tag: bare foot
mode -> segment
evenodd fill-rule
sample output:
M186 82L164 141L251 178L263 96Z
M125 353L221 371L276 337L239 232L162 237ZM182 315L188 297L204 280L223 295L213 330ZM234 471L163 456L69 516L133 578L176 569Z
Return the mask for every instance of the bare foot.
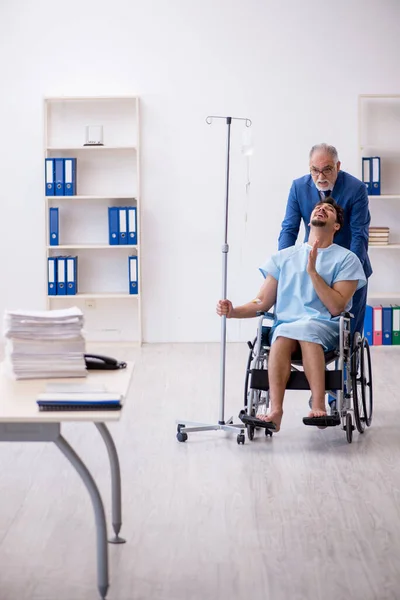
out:
M322 417L327 415L325 408L323 409L315 408L317 409L312 409L308 416L311 417Z
M324 406L324 408L313 408L310 412L308 416L311 417L323 417L327 415L327 413ZM316 426L320 429L324 429L327 427L325 426Z
M267 414L257 414L257 418L263 421L268 422L272 422L275 426L274 432L278 432L280 429L280 427L283 415L283 411L272 411Z

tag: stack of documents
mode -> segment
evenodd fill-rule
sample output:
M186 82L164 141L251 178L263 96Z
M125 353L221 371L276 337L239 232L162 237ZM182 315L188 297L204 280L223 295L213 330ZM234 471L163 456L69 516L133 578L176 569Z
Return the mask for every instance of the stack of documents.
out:
M85 377L87 373L84 355L85 351L85 339L82 334L83 320L83 315L80 309L75 307L66 309L45 311L6 311L4 321L5 327L6 347L5 360L6 372L18 379L56 378L71 377Z
M389 245L389 227L369 227L369 245Z

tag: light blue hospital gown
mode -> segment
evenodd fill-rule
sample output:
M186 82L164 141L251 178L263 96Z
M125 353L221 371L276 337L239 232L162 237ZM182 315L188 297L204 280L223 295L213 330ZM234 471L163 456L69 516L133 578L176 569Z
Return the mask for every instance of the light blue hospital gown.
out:
M319 298L313 286L311 279L306 270L311 246L306 242L301 245L290 247L280 251L271 257L264 267L259 268L265 278L268 274L278 280L277 297L275 308L276 319L272 329L271 344L275 341L278 336L304 341L308 341L321 344L326 351L337 347L339 336L339 317L333 317ZM319 248L316 263L316 269L319 274L330 287L337 282L345 280L358 280L358 289L366 285L366 278L359 259L353 252L336 244L333 244L326 248ZM351 300L346 307L346 312L351 309Z

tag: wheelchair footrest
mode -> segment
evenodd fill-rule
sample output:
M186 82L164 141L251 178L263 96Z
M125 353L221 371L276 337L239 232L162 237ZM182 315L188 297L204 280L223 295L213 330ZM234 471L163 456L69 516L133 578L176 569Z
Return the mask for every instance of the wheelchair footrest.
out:
M239 414L239 418L244 424L249 425L256 427L259 427L271 430L275 430L276 428L275 424L271 422L264 421L262 420L247 414L244 410L241 410Z
M341 424L340 416L337 414L335 415L329 415L318 417L304 417L302 422L306 425L324 427L337 426Z

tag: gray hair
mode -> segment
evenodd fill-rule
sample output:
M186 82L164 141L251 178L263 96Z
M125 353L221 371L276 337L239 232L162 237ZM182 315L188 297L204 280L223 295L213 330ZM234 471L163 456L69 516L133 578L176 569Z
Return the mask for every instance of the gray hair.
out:
M339 161L338 153L335 147L331 145L329 145L325 143L319 143L321 144L314 145L311 149L309 155L309 160L311 161L313 154L318 151L322 151L327 153L331 156L333 161L336 163Z

